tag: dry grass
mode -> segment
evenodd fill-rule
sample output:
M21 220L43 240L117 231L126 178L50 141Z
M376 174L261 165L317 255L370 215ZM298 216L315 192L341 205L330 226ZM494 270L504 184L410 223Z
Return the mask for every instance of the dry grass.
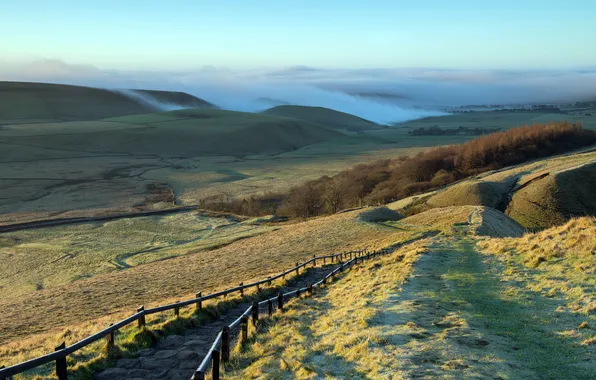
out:
M509 189L502 183L493 183L484 181L470 180L451 186L443 191L439 192L430 198L426 203L430 208L453 206L474 205L485 206L495 208Z
M290 303L285 314L278 314L268 322L244 350L238 350L226 372L226 378L236 379L253 378L307 379L322 378L334 379L353 378L416 378L451 379L457 378L590 379L595 368L590 360L593 344L589 332L577 333L573 329L579 324L577 316L557 309L555 301L518 286L502 281L499 262L485 258L474 250L474 240L447 238L436 239L424 249L409 247L402 249L403 261L394 256L365 264L314 297Z
M168 335L182 333L185 329L195 327L215 319L228 308L233 307L241 302L245 302L255 299L255 289L245 291L245 296L233 295L228 296L223 300L211 300L203 302L203 310L199 313L193 305L181 309L179 317L175 317L170 313L159 313L147 317L146 329L139 330L135 322L121 329L115 334L116 342L116 350L108 351L104 340L97 341L71 355L67 359L69 371L69 377L78 380L88 380L93 378L94 373L113 365L119 359L123 357L135 357L139 350L150 347L157 341ZM20 362L49 353L59 343L64 341L71 344L84 338L118 320L128 317L131 313L120 312L112 315L73 325L63 329L57 329L3 345L0 349L0 361L4 366ZM54 364L50 363L15 376L15 380L25 379L44 380L55 379L54 370ZM283 280L278 280L271 284L272 288L263 288L257 297L274 293L279 286L283 286L293 278L293 272ZM161 302L148 304L148 308L167 303L171 303L179 300L179 298L161 300Z
M246 351L236 352L232 364L226 372L226 378L234 379L257 378L361 378L365 377L382 378L396 372L407 354L407 348L398 347L399 342L386 339L390 332L387 327L370 321L381 313L379 305L386 302L394 291L408 276L412 265L424 250L422 241L401 250L396 254L367 263L363 267L354 269L338 282L331 285L317 297L290 302L285 313L273 318Z
M0 236L0 256L5 263L0 269L0 297L8 301L17 300L40 290L68 284L103 273L110 273L185 254L191 249L218 247L240 239L271 231L274 227L245 222L237 223L233 220L221 217L211 217L195 212L189 212L169 215L115 220L111 221L70 225L5 233Z
M411 236L410 232L373 224L357 222L358 211L328 217L282 225L276 230L254 237L244 239L217 249L205 250L198 246L194 250L191 246L185 247L187 255L149 263L117 272L100 274L90 278L80 279L67 285L58 285L34 292L20 298L0 301L0 329L3 345L21 347L22 351L18 359L22 359L54 349L55 335L68 328L71 332L66 342L71 343L78 337L97 331L97 318L112 321L134 311L138 305L160 304L169 299L189 298L199 291L209 292L278 272L317 254L364 248L378 248ZM1 363L17 361L12 357L0 356ZM19 341L26 338L28 342L23 348Z
M516 262L537 270L531 272L534 280L532 287L549 297L563 295L567 300L567 307L575 312L593 316L596 310L596 218L578 218L570 221L562 226L552 228L538 233L528 234L521 238L495 239L482 242L478 245L487 252L498 254L501 258L512 265ZM512 266L510 275L520 274Z

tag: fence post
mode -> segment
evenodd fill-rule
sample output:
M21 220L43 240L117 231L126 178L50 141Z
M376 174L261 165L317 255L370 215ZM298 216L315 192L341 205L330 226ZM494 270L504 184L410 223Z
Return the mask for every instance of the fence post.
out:
M258 284L256 285L257 293L260 293L260 285Z
M66 356L56 359L56 375L59 380L67 380L67 367ZM59 346L55 347L55 351L58 351L63 349L66 347L65 342L62 342Z
M107 351L109 356L111 352L114 349L115 345L115 336L114 331L111 331L107 336ZM113 325L111 322L109 326L111 326Z
M246 316L242 316L240 324L241 328L241 329L240 343L242 347L246 342L248 338L248 319Z
M222 333L221 354L221 360L224 364L225 363L229 361L230 353L230 344L229 327L227 326L223 326L222 329Z
M273 313L273 303L271 299L269 299L267 303L268 305L268 314L270 317Z
M313 289L312 285L310 282L307 287L307 291L309 295L312 295Z
M267 284L269 286L271 286L271 276L268 276L267 279L268 279Z
M174 313L176 318L179 318L180 308L181 307L177 306L175 307L174 308ZM180 301L176 301L177 304Z
M300 298L300 289L297 289L296 292L296 297L299 298Z
M144 314L140 316L138 320L138 325L139 329L142 329L144 326L145 328L146 322L145 316ZM142 312L144 312L145 309L144 306L140 306L137 310L137 313Z
M300 263L296 262L296 275L299 275L299 264Z
M212 379L215 380L219 380L220 378L220 353L217 349L212 352Z
M278 305L278 310L283 311L283 294L280 292L278 295L277 299Z
M200 371L196 370L192 378L192 380L205 380L205 373L202 371Z
M244 295L244 286L242 281L239 285L240 287L240 294L242 298Z
M323 265L327 264L326 263L326 257L323 257Z
M202 295L202 291L196 293L196 298L198 298L199 299L196 304L196 308L198 312L202 311L202 299L201 301Z
M251 309L252 315L252 321L254 326L256 327L258 323L259 315L259 306L257 301L255 299L252 304L252 311Z

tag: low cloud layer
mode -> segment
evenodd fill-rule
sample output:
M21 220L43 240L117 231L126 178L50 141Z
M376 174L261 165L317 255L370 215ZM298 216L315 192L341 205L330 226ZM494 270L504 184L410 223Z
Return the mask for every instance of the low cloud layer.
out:
M151 89L184 91L227 109L254 112L281 104L292 104L327 107L357 115L381 123L394 122L441 114L446 107L475 104L526 104L596 100L596 69L549 71L450 70L436 69L366 69L358 70L324 69L301 66L277 69L243 70L232 70L224 68L204 67L194 70L170 72L160 71L141 71L103 70L90 65L71 65L58 60L43 60L27 63L0 63L0 80L47 82L82 85L112 89Z

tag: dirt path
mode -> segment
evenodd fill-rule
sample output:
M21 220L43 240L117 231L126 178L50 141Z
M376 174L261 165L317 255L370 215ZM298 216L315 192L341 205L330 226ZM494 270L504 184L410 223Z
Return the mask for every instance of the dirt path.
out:
M386 326L407 325L409 338L403 342L408 352L403 374L405 378L439 378L444 379L463 378L514 379L592 379L590 372L590 358L567 338L563 331L575 328L578 320L576 316L557 309L562 303L528 290L520 283L505 282L500 275L503 269L493 257L482 255L474 249L474 240L466 238L448 238L436 243L416 264L413 276L400 292L390 297L378 323Z
M138 352L139 358L127 358L118 360L116 367L106 369L95 376L96 380L162 379L173 380L189 380L207 352L223 326L235 321L252 303L242 303L231 309L227 310L220 315L219 319L193 329L186 330L183 335L171 335L158 343L155 347ZM319 280L334 269L336 265L328 265L321 267L311 268L279 290L283 292L295 290L306 286Z

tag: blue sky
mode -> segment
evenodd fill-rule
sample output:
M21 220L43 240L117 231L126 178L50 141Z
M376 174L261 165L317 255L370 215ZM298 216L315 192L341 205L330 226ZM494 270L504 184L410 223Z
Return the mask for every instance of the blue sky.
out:
M182 1L145 0L95 1L0 0L0 59L13 61L45 59L57 59L73 64L90 64L105 69L138 70L187 70L209 65L237 69L302 65L326 68L382 68L411 67L533 69L596 67L596 1L537 1L529 0L475 1L461 0L439 1L426 0L412 1L303 1L247 1Z

